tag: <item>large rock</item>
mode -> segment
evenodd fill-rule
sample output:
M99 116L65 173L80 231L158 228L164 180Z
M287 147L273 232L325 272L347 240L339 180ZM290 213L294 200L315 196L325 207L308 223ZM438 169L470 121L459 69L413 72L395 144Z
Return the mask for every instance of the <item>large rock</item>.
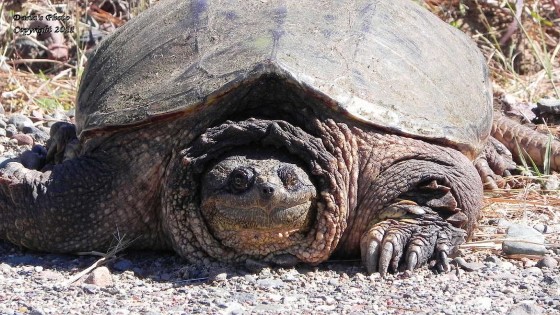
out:
M543 308L537 305L532 301L523 301L515 305L509 310L507 314L510 315L538 315L543 314Z
M10 116L8 120L8 124L12 124L15 125L18 131L22 131L26 127L34 127L33 121L27 117L23 115L19 114L15 114Z
M533 228L520 224L511 224L507 230L507 240L504 241L502 245L503 252L508 255L520 254L527 255L544 255L547 251L544 245L545 239L544 235Z

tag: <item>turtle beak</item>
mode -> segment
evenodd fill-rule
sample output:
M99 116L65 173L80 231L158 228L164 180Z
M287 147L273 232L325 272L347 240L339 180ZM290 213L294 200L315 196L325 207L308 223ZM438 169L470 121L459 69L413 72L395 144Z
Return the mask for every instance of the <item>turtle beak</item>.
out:
M283 186L279 180L275 180L275 178L265 177L258 176L255 181L255 188L258 198L257 204L263 209L267 215L270 215L275 208L283 201L282 195L286 193L283 188Z

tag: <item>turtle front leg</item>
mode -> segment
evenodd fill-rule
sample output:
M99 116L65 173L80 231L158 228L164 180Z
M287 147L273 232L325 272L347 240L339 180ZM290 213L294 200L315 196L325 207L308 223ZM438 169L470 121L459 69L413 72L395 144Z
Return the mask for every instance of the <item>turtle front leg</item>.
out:
M98 251L107 251L115 240L115 236L125 237L125 241L135 241L134 247L163 248L167 246L160 225L158 214L155 210L159 204L158 194L163 173L162 160L162 153L146 151L145 146L152 145L149 134L130 134L88 150L85 154L51 166L44 172L25 168L22 164L13 162L0 169L0 238L31 249L53 252Z
M110 241L115 227L110 226L111 214L116 215L116 211L108 204L114 184L111 170L101 163L92 159L82 158L55 165L51 171L44 172L28 169L16 162L9 163L0 172L0 237L14 243L31 249L54 252L68 252L101 249ZM100 201L107 198L106 202Z
M369 273L378 272L383 276L389 271L413 270L434 259L438 270L443 271L449 270L448 258L467 238L473 229L482 201L482 186L475 168L467 158L449 149L435 149L432 155L419 158L400 160L381 172L370 184L364 194L369 199L362 201L358 212L371 213L366 219L369 224L361 234L360 241L360 249L362 260Z

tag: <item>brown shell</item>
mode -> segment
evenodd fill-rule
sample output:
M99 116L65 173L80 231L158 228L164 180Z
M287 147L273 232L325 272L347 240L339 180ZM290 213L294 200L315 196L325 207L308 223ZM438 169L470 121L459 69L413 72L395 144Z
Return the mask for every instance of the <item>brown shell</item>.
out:
M442 141L457 147L471 157L479 151L489 135L492 117L492 98L485 60L469 38L410 0L374 1L204 1L164 0L131 21L97 47L84 75L78 98L77 123L79 132L136 124L168 113L185 111L202 104L210 104L213 97L235 87L237 83L259 77L265 72L274 72L332 101L335 110L345 112L351 117L386 129L420 138Z

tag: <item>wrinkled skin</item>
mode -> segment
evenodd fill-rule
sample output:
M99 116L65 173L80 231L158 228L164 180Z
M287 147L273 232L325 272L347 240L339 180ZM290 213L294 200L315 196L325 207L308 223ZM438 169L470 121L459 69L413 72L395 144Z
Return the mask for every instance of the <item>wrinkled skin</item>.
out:
M201 262L211 258L233 262L254 259L285 265L300 262L319 263L331 257L362 257L368 272L385 272L416 268L435 258L439 269L448 269L447 258L471 232L481 206L482 184L471 161L454 149L381 132L372 127L309 117L307 127L303 129L281 120L252 119L224 122L213 127L185 128L194 125L191 116L102 136L81 143L79 157L59 158L60 163L46 166L44 172L25 168L16 162L3 167L0 185L0 237L33 249L57 252L71 252L89 250L106 250L117 233L135 240L133 246L139 248L172 248L191 262ZM56 152L65 152L57 143ZM52 138L69 139L56 135Z

